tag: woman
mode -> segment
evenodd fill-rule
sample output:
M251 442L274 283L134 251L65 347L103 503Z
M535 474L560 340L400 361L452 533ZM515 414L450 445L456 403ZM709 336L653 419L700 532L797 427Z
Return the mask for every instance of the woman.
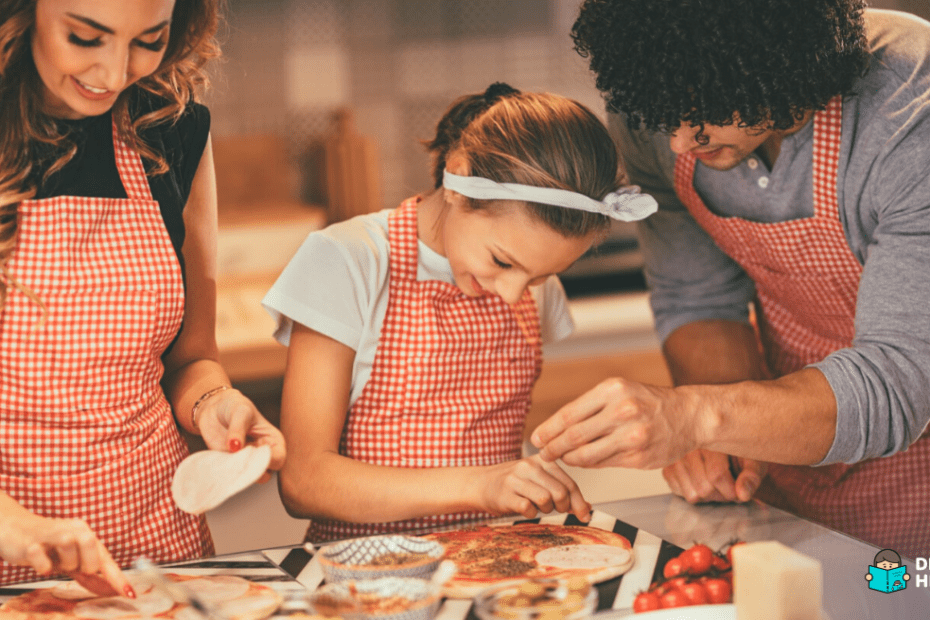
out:
M284 459L283 437L231 383L218 362L214 331L216 201L207 109L195 102L195 90L205 82L201 67L219 52L213 39L219 17L218 0L0 0L0 221L0 561L0 584L63 571L98 592L135 594L120 569L142 554L156 561L182 560L212 553L213 546L204 518L180 513L169 493L172 472L188 452L176 426L202 436L210 449L237 450L248 441L272 446L272 469L280 469Z

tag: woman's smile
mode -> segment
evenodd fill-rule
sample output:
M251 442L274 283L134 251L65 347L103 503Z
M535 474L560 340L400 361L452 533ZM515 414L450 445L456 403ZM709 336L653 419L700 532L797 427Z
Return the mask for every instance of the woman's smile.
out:
M115 95L116 93L105 88L97 88L84 83L71 75L71 79L77 92L84 97L96 101L103 100Z

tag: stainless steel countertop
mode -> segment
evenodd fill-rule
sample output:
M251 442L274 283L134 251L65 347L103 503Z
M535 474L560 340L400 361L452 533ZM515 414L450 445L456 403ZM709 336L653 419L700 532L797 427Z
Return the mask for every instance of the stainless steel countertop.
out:
M598 504L597 509L686 549L697 540L717 549L736 538L746 542L776 540L821 562L823 571L823 593L824 609L832 620L913 620L930 618L930 587L917 587L917 576L930 574L927 570L918 572L912 559L902 558L911 577L905 590L888 594L868 589L865 575L879 549L854 538L758 502L741 505L731 504L712 504L692 505L671 494Z
M917 577L929 575L930 571L917 571L912 559L903 559L911 578L905 590L887 594L869 589L864 577L878 549L861 541L758 502L743 505L723 504L692 505L670 494L596 504L595 526L609 528L616 526L634 542L637 564L613 586L612 598L616 611L603 611L594 616L607 618L636 617L629 608L635 593L646 587L661 563L660 557L667 558L698 541L717 549L736 539L744 541L776 540L822 562L824 609L831 620L924 620L930 617L930 587L917 587ZM168 570L188 575L233 574L264 583L278 590L288 602L274 617L283 619L303 609L303 594L317 587L323 578L318 560L296 545L204 559L174 565ZM471 601L447 600L440 611L438 620L463 620L474 617L470 613ZM53 585L55 581L0 586L0 601L37 587ZM567 516L554 514L541 518L545 522L565 522ZM676 620L687 618L687 608L682 608Z

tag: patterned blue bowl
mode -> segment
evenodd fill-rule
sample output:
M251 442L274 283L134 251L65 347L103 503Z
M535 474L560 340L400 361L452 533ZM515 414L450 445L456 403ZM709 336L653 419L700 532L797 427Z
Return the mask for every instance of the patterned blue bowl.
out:
M437 542L411 536L399 535L386 535L352 539L331 544L320 549L318 556L326 581L332 583L349 580L364 580L391 577L410 577L429 579L441 561L444 553L444 547Z

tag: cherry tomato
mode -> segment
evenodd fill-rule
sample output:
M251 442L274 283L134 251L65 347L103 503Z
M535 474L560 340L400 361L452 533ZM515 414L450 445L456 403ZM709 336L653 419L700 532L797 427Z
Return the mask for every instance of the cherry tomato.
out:
M662 609L688 606L689 604L687 599L683 592L679 589L675 589L667 592L660 597L660 606Z
M638 612L651 611L660 609L660 598L658 594L654 592L642 592L635 597L633 605L633 611Z
M706 545L697 543L682 553L683 561L690 574L695 575L700 575L709 571L711 567L714 554L712 550Z
M673 557L667 561L663 569L663 576L667 579L677 576L685 572L685 567L683 561L680 557Z
M667 581L664 585L666 591L675 589L679 589L683 586L688 583L688 578L682 575L673 578Z
M712 567L721 572L727 571L731 569L731 564L726 558L721 555L715 553L712 557Z
M689 582L680 587L680 591L684 594L690 605L699 605L708 603L708 595L706 590L702 584L697 582Z
M731 599L732 588L726 580L721 578L712 578L704 582L703 586L707 594L708 602L712 604L728 603Z

